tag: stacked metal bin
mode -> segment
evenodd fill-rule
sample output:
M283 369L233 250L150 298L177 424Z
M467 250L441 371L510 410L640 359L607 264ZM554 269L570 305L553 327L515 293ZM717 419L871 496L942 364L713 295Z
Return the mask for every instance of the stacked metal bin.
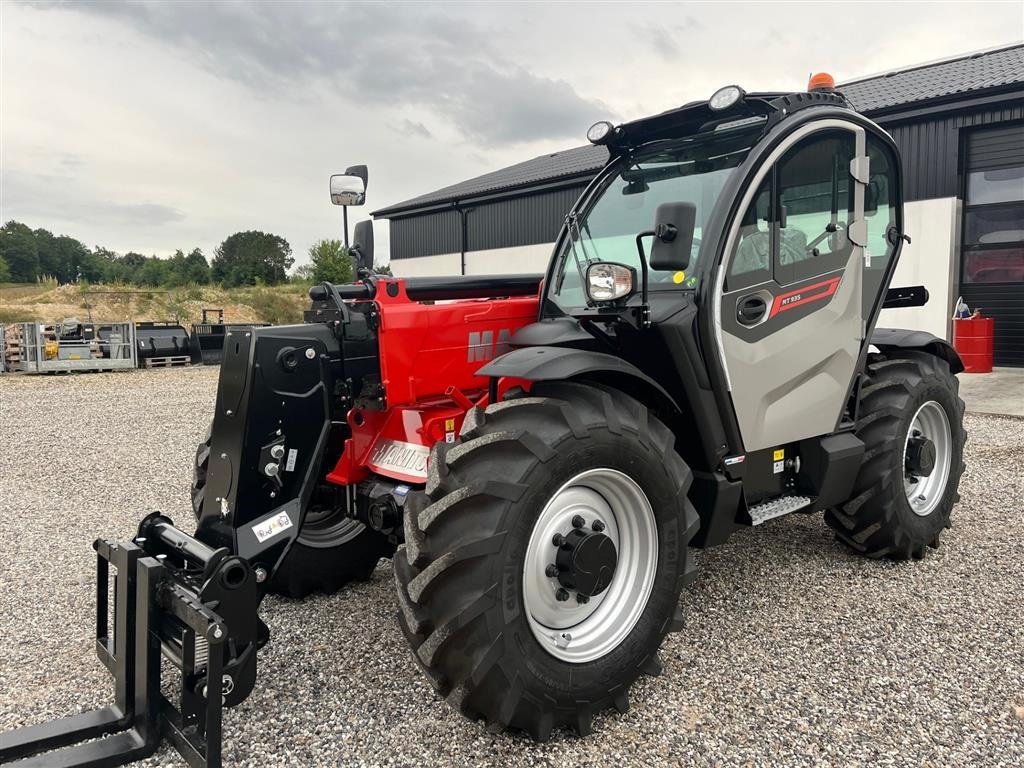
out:
M19 323L7 328L5 334L6 363L9 370L30 373L49 373L79 371L104 371L133 369L137 366L135 328L132 322L89 324L79 338L62 340L52 326L36 323Z

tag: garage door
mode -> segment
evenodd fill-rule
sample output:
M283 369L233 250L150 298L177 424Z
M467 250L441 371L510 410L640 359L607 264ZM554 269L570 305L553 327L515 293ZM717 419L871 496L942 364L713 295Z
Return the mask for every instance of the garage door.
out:
M965 175L960 282L960 292L971 308L995 319L995 365L1024 367L1024 121L971 132L966 140Z

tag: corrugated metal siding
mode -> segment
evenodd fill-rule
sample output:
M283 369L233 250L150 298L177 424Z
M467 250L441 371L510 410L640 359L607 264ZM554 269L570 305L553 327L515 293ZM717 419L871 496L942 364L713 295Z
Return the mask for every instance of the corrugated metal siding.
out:
M1024 104L1016 103L999 108L949 114L907 122L891 124L884 121L880 124L890 132L899 147L902 158L904 178L904 196L907 201L960 196L960 153L963 129L1007 121L1024 119Z
M443 210L420 215L390 220L390 258L395 259L460 252L460 216L455 210Z
M552 242L556 237L567 212L586 186L585 184L535 194L468 206L466 215L467 237L467 250L475 251ZM456 210L445 210L390 220L391 258L398 259L461 252L460 216Z
M585 187L581 185L535 195L478 205L468 215L468 250L474 251L551 242L555 240L566 215Z

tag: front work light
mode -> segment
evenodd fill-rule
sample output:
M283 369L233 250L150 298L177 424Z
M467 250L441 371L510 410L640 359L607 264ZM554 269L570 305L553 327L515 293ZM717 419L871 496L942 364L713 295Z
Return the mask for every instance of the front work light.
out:
M603 144L611 137L615 127L609 121L599 121L591 126L587 132L587 139L592 143L596 145Z
M711 110L715 111L719 111L727 109L733 106L745 96L745 91L740 87L736 85L729 85L721 88L714 93L709 100L708 105Z
M586 285L588 296L594 301L600 302L616 300L627 296L632 293L635 281L635 270L631 267L621 264L605 262L595 262L588 266L586 273Z

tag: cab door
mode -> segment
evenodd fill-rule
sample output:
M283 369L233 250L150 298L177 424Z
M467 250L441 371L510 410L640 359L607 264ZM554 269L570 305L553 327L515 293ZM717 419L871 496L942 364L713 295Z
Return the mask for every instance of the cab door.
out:
M835 431L856 369L865 331L862 291L865 235L864 205L868 168L865 129L840 119L821 120L795 131L767 159L747 190L726 238L724 259L715 289L716 339L745 450L753 451Z

